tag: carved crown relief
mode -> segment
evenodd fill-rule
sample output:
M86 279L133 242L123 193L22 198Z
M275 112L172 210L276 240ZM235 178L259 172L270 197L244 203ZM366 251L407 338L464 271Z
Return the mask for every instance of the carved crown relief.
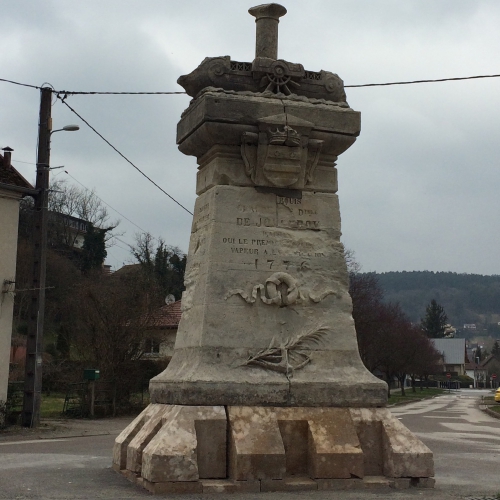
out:
M301 189L313 180L323 141L308 138L314 124L288 114L284 113L279 115L270 116L259 120L259 133L243 132L241 142L241 152L245 166L246 173L256 185Z

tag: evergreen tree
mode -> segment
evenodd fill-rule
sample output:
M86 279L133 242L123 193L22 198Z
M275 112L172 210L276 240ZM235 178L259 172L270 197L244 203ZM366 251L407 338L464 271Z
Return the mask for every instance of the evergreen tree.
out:
M492 350L492 352L491 352L494 357L498 359L500 356L500 345L498 341L499 340L495 340Z
M105 241L106 233L115 228L113 227L103 229L97 228L89 222L82 249L82 262L81 267L83 272L86 273L93 269L100 269L107 255Z
M478 345L475 352L474 357L475 357L474 361L477 362L479 362L483 360L485 356L483 354L480 346Z
M423 330L429 338L444 338L445 327L448 319L443 307L437 303L435 299L432 299L426 310L426 315L421 321L421 326Z

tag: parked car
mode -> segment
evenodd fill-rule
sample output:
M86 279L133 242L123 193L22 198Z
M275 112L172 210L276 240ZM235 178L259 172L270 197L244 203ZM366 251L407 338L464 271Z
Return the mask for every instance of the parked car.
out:
M500 386L496 391L494 399L496 403L497 402L500 403Z

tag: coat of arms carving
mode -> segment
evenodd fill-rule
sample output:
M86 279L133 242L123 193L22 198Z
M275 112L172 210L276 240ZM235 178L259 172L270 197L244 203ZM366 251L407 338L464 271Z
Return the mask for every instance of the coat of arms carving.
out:
M323 141L308 138L314 124L283 112L283 114L271 116L259 120L259 133L245 132L242 135L241 153L245 164L246 173L256 185L286 188L303 189L313 178Z

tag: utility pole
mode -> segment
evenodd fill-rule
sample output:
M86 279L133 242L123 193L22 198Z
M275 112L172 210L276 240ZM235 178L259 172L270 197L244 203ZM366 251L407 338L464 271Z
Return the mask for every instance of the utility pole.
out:
M32 288L28 323L28 332L26 350L26 359L22 421L22 425L26 427L37 427L40 421L40 413L42 378L43 326L44 320L46 276L47 235L48 213L49 165L50 161L51 111L52 89L44 86L41 90L38 137L38 144L36 174L36 185L37 195L35 196L33 237L34 249Z

